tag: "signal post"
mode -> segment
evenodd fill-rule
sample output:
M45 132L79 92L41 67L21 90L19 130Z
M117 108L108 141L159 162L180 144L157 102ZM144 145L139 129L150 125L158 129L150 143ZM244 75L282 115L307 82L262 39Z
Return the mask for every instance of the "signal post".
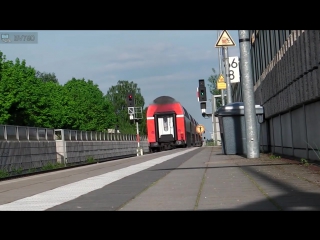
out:
M204 79L199 79L199 84L197 90L198 102L200 102L200 107L202 112L202 116L205 117L206 115L206 105L207 97L205 83Z
M131 92L127 94L126 102L127 102L129 118L135 122L136 122L136 130L137 148L136 153L137 151L137 156L139 156L143 155L143 150L140 146L139 126L139 125L138 121L143 118L142 115L142 107L135 107L135 102L134 93Z
M218 38L215 46L219 51L219 56L220 74L216 82L216 89L221 90L221 95L211 95L212 99L211 101L212 107L212 113L210 114L206 113L206 104L207 98L206 93L206 89L203 78L199 80L199 87L197 88L198 102L200 102L200 107L203 117L212 117L212 121L213 131L215 135L215 141L217 141L216 130L216 123L214 115L216 108L216 97L221 97L222 105L224 105L224 96L225 98L224 90L228 91L227 92L227 104L232 103L232 94L231 83L239 82L238 65L238 57L232 57L233 59L231 63L228 55L228 47L235 46L235 43L227 31L228 30L223 30L223 31ZM225 78L221 73L220 50L223 50L223 59L225 66ZM231 64L232 70L229 68Z
M225 67L225 75L226 81L224 85L220 84L219 88L217 85L217 89L225 90L226 88L227 92L227 104L232 103L232 95L230 77L229 64L228 51L228 47L236 46L235 45L235 43L227 31L228 30L224 30L221 34L219 38L216 43L215 47L224 49L223 50L223 52ZM222 97L224 97L222 93Z

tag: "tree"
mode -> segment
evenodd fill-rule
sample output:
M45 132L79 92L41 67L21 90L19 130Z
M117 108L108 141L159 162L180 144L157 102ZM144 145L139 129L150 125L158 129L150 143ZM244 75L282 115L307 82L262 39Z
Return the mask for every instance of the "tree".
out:
M0 51L0 124L27 126L81 130L92 131L103 131L114 126L116 118L114 109L111 102L104 97L98 86L94 84L92 80L77 79L73 78L63 86L60 85L54 73L41 73L30 66L27 67L25 59L21 61L17 58L15 62L6 60L6 56Z
M209 81L208 85L210 92L213 95L220 95L221 93L222 92L218 89L217 88L217 81L219 77L219 76L216 72L214 68L212 68L213 74L214 75L211 75L208 79L208 83ZM217 100L216 102L217 106L215 107L220 108L218 107L222 106L222 102L221 98L217 98L216 100Z
M42 92L42 82L35 77L35 69L31 67L27 67L25 59L21 61L16 57L15 63L12 61L6 61L5 56L2 55L1 60L1 66L0 73L1 77L0 86L0 123L3 124L17 125L32 126L39 126L37 119L38 109L40 105L39 102L39 98Z
M119 127L120 133L132 134L136 134L136 126L133 121L130 121L128 111L127 105L126 101L127 93L132 92L135 96L135 106L143 109L145 102L141 92L140 88L138 88L137 84L132 81L130 82L126 80L119 80L115 86L110 87L105 96L105 98L113 104L115 113L117 117L116 123ZM141 125L139 123L139 131L142 132ZM144 115L142 121L146 121Z
M65 110L65 104L63 101L64 98L63 93L63 86L52 81L42 82L41 94L39 96L38 102L39 106L37 115L37 121L40 126L50 128L63 128L63 121Z
M79 79L71 78L63 87L63 98L62 102L64 106L62 113L63 118L62 123L63 128L69 129L89 131L103 131L115 125L115 120L116 118L114 109L111 102L104 98L103 94L96 84L94 84L92 80Z
M36 77L40 79L44 82L50 82L59 83L59 82L56 76L55 77L55 73L49 73L37 71L36 73Z
M37 74L35 69L31 67L27 67L25 59L21 61L17 58L15 62L11 61L7 61L4 55L0 53L0 104L0 123L13 125L28 126L55 128L60 127L59 122L62 105L60 101L61 90L61 86L51 81L45 82L36 76Z

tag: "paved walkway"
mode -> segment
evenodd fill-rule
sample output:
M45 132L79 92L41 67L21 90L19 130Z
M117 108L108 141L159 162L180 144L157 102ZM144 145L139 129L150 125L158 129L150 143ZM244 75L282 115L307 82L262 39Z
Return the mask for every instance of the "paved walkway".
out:
M304 210L320 210L320 167L312 165L307 166L299 163L298 161L278 158L272 158L265 154L260 154L260 158L254 159L249 159L236 155L221 155L221 147L205 147L203 150L185 162L149 188L124 206L121 210L208 210L257 211L280 211L285 210L289 211Z
M274 158L262 153L258 159L249 159L236 155L223 155L221 147L209 147L178 149L158 153L106 162L87 166L18 179L0 182L0 211L6 210L63 211L281 211L320 210L320 167L315 165L303 165L298 161L279 158Z

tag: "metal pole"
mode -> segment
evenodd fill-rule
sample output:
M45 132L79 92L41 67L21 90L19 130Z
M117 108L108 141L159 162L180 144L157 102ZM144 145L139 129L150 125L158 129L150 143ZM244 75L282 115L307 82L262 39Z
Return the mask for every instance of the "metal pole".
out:
M255 108L254 97L253 81L252 72L252 68L250 56L250 43L249 30L238 30L239 38L240 55L241 59L240 63L242 79L241 77L244 105L244 109L246 128L247 150L247 158L259 158L259 143L257 131L257 124Z
M136 125L137 137L137 156L141 155L140 154L140 143L139 130L138 121L136 121Z
M222 47L224 52L224 58L225 68L226 84L227 90L226 88L227 92L227 104L232 103L232 99L231 86L229 75L229 67L228 52L228 48L226 47Z
M214 103L215 105L214 99L214 95L211 95L211 100L212 112L211 116L212 124L213 135L212 137L215 144L215 140L213 136L214 136L215 129L214 120Z
M218 52L219 66L219 74L222 74L222 69L221 54L221 48L218 48ZM225 104L224 95L224 91L225 90L221 89L221 94L222 106L226 105ZM220 35L220 31L218 29L217 34L217 41Z
M213 100L212 113L213 113L212 116L214 128L212 129L214 129L213 133L214 137L214 145L217 145L217 133L216 120L216 116L215 118L214 113L216 110L216 98L217 97L213 96Z

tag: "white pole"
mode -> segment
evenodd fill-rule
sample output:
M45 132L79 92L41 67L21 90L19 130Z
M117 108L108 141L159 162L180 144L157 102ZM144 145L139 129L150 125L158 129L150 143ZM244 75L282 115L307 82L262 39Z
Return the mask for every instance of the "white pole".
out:
M139 131L138 121L136 121L136 125L137 137L137 144L138 148L140 148L140 144Z

